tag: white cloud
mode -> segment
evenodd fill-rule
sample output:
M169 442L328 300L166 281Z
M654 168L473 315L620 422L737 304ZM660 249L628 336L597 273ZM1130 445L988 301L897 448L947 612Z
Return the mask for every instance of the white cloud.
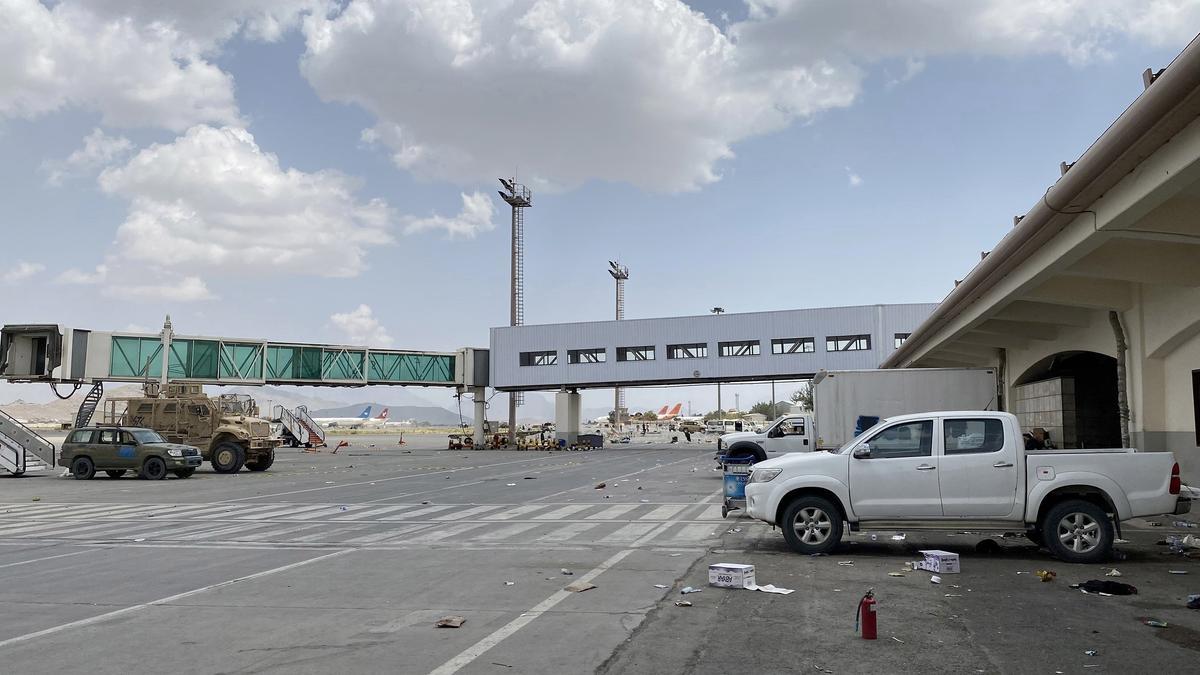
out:
M92 285L104 282L108 276L108 266L104 264L100 264L91 272L87 272L72 268L66 270L58 276L57 281L64 284L87 285Z
M377 347L384 347L391 346L393 339L376 318L371 307L365 304L361 304L355 309L345 313L335 313L330 316L330 320L338 330L343 333L349 344Z
M45 265L38 263L33 263L25 261L17 261L9 267L5 268L4 272L0 275L0 279L7 283L13 283L26 280L36 275L45 270Z
M845 167L849 187L859 187L863 182L863 180L859 174L850 167Z
M241 128L196 126L171 143L153 145L139 152L123 166L106 169L98 178L103 191L130 199L129 213L116 232L116 248L122 260L143 263L195 275L221 272L240 276L283 274L353 277L365 269L367 249L393 241L387 229L393 214L382 200L361 201L356 197L357 181L335 171L305 172L280 166L277 156L260 150L250 133Z
M1048 55L1077 63L1106 57L1114 44L1128 38L1155 45L1183 45L1200 22L1200 1L1160 0L1134 3L1123 0L924 0L920 2L747 0L749 17L722 29L680 1L632 2L617 0L348 0L335 11L305 16L303 72L323 99L358 103L379 121L362 139L390 147L395 164L418 175L469 184L511 174L515 165L533 189L569 189L591 180L620 181L663 192L694 189L720 179L720 166L739 141L781 130L799 119L854 102L868 69L895 60L904 70L895 83L917 76L929 58L947 55L1025 56Z
M142 21L127 15L102 16L78 2L65 1L48 6L36 0L0 0L0 21L4 26L4 38L0 40L0 117L34 118L63 108L80 106L99 111L106 126L150 126L181 130L199 122L233 123L240 118L234 100L232 78L204 58L201 45L169 24Z
M47 182L52 185L60 185L66 178L89 175L125 157L132 149L133 145L127 138L110 136L98 127L82 140L84 145L70 154L65 160L43 162L43 169L47 174Z
M924 71L927 64L926 60L910 57L905 60L904 68L904 72L895 76L890 76L885 85L889 89L909 81Z
M448 217L435 215L423 218L409 217L405 219L405 233L410 234L430 230L444 230L450 238L473 238L481 232L489 231L495 228L493 221L494 205L492 198L487 193L475 192L471 194L461 193L463 205L462 210L456 216Z
M140 279L141 275L131 273L128 279L119 281L106 287L102 293L106 296L125 300L148 301L189 302L214 299L203 281L199 277L191 276L174 279L160 276L158 280L147 283Z
M236 35L240 34L250 39L271 42L279 40L285 32L296 27L302 13L322 8L330 3L323 0L214 0L165 2L161 0L86 0L87 7L101 16L114 19L133 16L143 23L167 26L185 36L201 51L208 50Z

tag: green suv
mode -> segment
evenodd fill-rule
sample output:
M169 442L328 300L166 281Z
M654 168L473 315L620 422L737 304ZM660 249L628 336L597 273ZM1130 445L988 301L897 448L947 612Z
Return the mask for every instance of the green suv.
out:
M163 480L169 472L180 478L190 478L202 461L200 451L192 446L169 443L155 431L143 428L117 426L80 428L71 432L62 446L60 464L69 467L76 480L90 480L98 470L103 470L110 478L118 478L131 470L136 470L142 479Z

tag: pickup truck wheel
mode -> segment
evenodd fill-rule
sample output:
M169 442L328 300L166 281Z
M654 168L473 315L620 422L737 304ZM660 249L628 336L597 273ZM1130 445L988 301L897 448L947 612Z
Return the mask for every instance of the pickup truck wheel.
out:
M71 470L73 477L77 480L90 480L95 474L95 466L92 460L87 457L78 457L71 463Z
M1109 557L1114 537L1113 524L1104 509L1091 502L1080 500L1068 500L1054 506L1047 511L1041 524L1046 546L1055 557L1066 562L1077 563L1098 563Z
M225 474L238 472L245 463L245 453L242 447L232 442L225 442L217 446L213 451L211 458L211 463L215 472Z
M158 457L149 457L144 462L139 473L140 477L147 480L161 480L165 478L167 473L167 469L164 461Z
M106 470L105 473L109 478L116 479L121 477L126 474L126 470Z
M799 553L810 555L818 553L827 553L837 546L842 536L843 524L840 513L829 501L817 496L804 496L792 502L785 511L781 524L785 539L791 548Z

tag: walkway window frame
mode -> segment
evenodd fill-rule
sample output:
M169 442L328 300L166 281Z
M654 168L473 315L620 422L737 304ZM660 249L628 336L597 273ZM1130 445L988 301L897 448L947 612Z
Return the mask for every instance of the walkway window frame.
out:
M650 361L655 360L655 347L652 345L638 346L621 347L617 349L617 362L627 362Z
M520 366L525 367L535 367L552 366L557 365L558 359L558 355L556 350L543 350L539 351L520 352L519 357Z
M863 351L867 351L871 350L871 334L850 334L846 335L826 336L826 351L833 353L840 352Z
M605 348L587 348L585 349L574 349L568 350L568 363L572 365L580 365L606 363L607 351Z
M666 349L667 360L672 360L701 358L708 358L708 343L686 343L684 344L667 344Z
M757 339L753 340L723 341L718 343L719 350L718 351L720 357L736 357L759 356L761 353L761 341Z
M772 339L772 354L779 355L784 354L807 353L815 353L815 337L797 337L795 338L788 338Z

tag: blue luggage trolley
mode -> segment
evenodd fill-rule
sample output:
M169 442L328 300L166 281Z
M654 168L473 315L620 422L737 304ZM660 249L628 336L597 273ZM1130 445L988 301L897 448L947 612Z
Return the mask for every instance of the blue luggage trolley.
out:
M754 458L747 456L734 457L724 456L719 459L724 467L724 500L722 508L722 514L723 518L728 516L729 512L737 510L744 510L746 505L745 490L749 477Z

